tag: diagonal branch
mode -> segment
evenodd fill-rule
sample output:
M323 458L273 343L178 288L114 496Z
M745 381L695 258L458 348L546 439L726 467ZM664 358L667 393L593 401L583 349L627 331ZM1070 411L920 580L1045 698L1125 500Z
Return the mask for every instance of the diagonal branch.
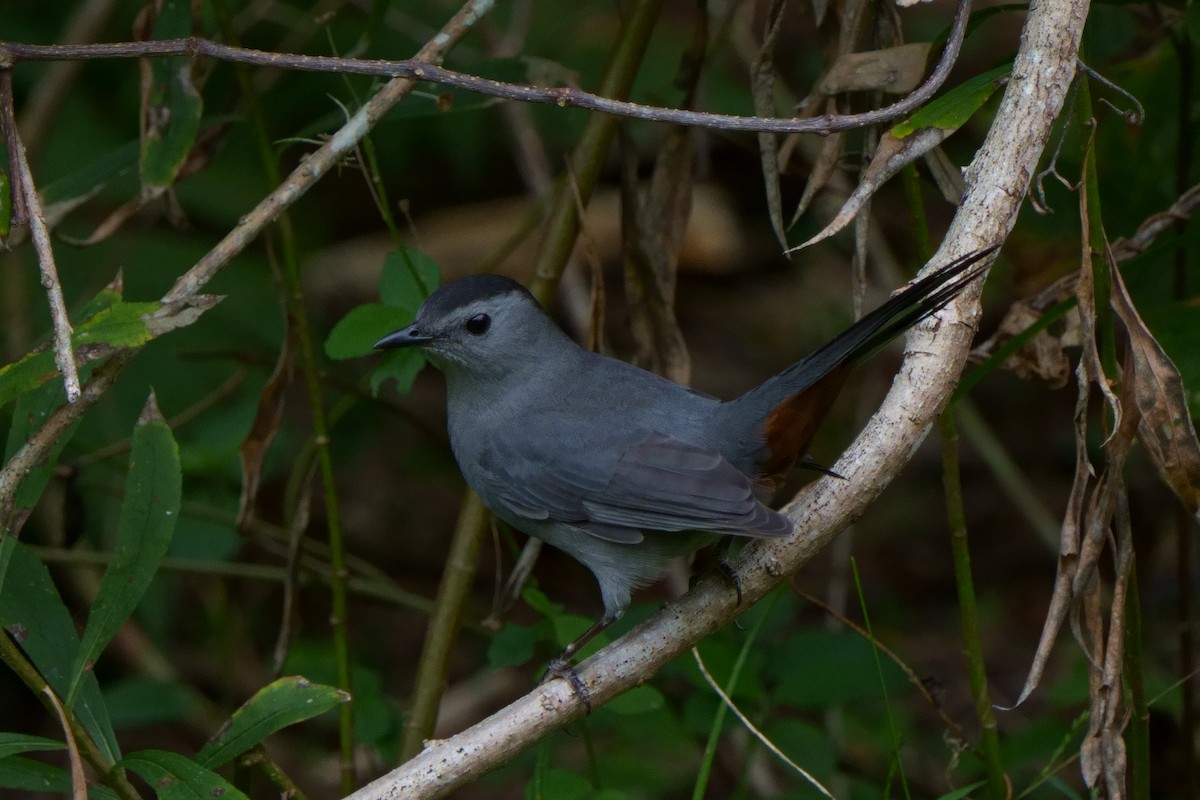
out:
M54 342L55 363L63 378L67 403L74 403L80 396L80 383L71 340L73 330L68 316L55 262L45 215L18 129L14 112L11 68L0 68L0 123L10 157L10 168L13 173L13 192L20 197L36 251L43 287L46 291L51 314Z
M784 540L748 544L735 566L742 579L745 601L755 602L830 543L890 482L928 431L949 398L966 358L979 310L978 293L970 290L910 335L907 357L882 407L833 469L849 480L822 479L806 488L787 509L799 533ZM934 264L939 264L1002 240L1011 230L1074 73L1079 42L1089 0L1049 0L1031 7L1009 85L989 134L966 175L968 190ZM552 680L457 736L433 742L417 757L351 796L355 800L440 797L498 766L543 737L584 716L585 708L566 681ZM643 682L699 640L732 620L742 610L720 576L709 576L679 600L579 666L577 672L596 706Z
M860 128L896 120L911 112L930 99L943 84L955 64L965 33L972 0L958 0L954 19L942 56L925 82L905 98L888 106L857 114L827 114L801 119L784 119L741 116L656 107L607 98L571 87L540 87L493 80L449 70L438 65L423 52L413 59L395 61L358 59L276 53L236 47L200 38L84 45L35 45L0 41L0 65L25 60L101 59L178 55L196 55L275 68L381 76L412 81L425 81L508 100L582 108L623 117L712 129L751 132L796 133L825 133Z

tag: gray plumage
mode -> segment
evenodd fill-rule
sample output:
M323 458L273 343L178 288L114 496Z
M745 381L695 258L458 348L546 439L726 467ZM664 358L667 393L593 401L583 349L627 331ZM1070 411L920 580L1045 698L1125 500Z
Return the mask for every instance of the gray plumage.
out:
M800 458L850 366L946 302L977 274L963 272L991 250L977 253L915 283L805 359L732 402L722 402L625 363L583 350L566 336L519 283L496 275L477 276L456 281L435 291L420 308L412 324L380 340L378 348L418 346L446 376L450 443L464 478L499 519L568 553L593 572L601 589L605 616L559 658L562 663L587 639L623 614L633 590L655 579L668 559L690 552L722 536L777 537L792 533L790 521L764 504L778 474Z

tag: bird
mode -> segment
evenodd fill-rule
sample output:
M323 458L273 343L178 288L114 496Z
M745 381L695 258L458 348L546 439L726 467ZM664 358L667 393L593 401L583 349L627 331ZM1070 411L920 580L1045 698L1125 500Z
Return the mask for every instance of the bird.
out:
M776 538L793 534L793 522L767 504L779 481L802 459L853 367L899 334L944 306L987 268L980 265L997 247L973 252L913 282L813 352L735 399L722 401L625 362L586 350L566 335L520 282L495 274L474 275L449 282L428 295L410 324L379 339L375 349L416 348L445 375L449 440L463 478L497 518L573 557L593 573L602 596L603 615L549 663L547 675L565 677L587 701L570 662L583 646L624 614L634 590L657 579L668 561L727 537Z

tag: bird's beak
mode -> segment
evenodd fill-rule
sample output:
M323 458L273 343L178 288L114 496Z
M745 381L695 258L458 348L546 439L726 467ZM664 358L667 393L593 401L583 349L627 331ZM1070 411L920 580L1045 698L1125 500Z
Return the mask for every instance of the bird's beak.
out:
M373 349L394 349L412 346L418 346L432 341L434 337L423 332L414 324L413 324L389 334L381 339L373 345Z

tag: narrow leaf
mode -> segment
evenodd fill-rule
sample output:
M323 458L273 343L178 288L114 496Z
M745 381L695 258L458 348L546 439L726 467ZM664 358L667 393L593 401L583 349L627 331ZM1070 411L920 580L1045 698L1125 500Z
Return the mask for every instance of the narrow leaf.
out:
M919 158L944 141L951 131L934 127L928 127L920 130L916 135L898 138L889 133L882 137L870 163L864 171L859 184L834 217L820 232L801 244L788 250L793 252L813 245L834 235L850 224L861 209L880 188L906 165Z
M291 385L293 373L292 362L296 334L290 313L286 318L287 327L274 370L261 392L254 421L239 449L239 456L242 472L242 488L236 524L238 531L247 531L253 522L264 461L280 426L288 389Z
M349 699L347 694L333 687L312 683L302 677L292 676L278 679L262 689L233 714L229 723L216 738L205 745L196 756L197 763L214 770L259 743L272 734L285 727L317 716Z
M135 772L153 787L160 800L212 800L217 797L223 800L246 800L246 795L216 774L178 753L158 750L143 750L129 755L120 762L120 766Z
M158 409L155 395L151 393L133 434L131 456L115 549L90 612L81 647L75 662L68 705L83 674L90 672L91 664L134 610L147 589L170 545L181 502L181 475L178 449L171 431Z
M204 102L192 79L192 58L187 56L142 59L143 80L140 167L144 197L155 197L172 185L194 144L199 131ZM163 0L152 24L153 39L185 38L192 33L191 4L188 0Z
M0 759L25 752L44 751L62 749L66 746L63 742L39 736L16 733L0 732Z
M1110 253L1108 258L1112 287L1110 302L1124 328L1128 341L1128 360L1132 375L1132 396L1139 412L1138 439L1164 481L1177 495L1193 515L1200 509L1200 443L1189 410L1183 382L1175 365L1145 324L1132 301Z
M1006 83L1011 70L1011 64L1005 64L990 71L973 77L923 106L906 119L893 127L889 133L898 138L904 138L921 129L931 127L954 131L961 127L987 100L995 90Z
M752 90L755 115L766 117L775 117L774 82L774 53L781 29L786 0L773 0L768 16L766 31L762 45L752 64ZM769 217L778 241L786 251L788 245L784 228L779 171L779 157L776 136L772 133L759 133L757 137L767 197Z
M66 697L73 664L79 651L79 641L73 621L46 568L28 546L8 536L0 546L10 548L11 559L0 595L0 624L21 648L60 697ZM120 756L109 717L93 673L89 672L80 680L73 711L107 759L114 762Z

